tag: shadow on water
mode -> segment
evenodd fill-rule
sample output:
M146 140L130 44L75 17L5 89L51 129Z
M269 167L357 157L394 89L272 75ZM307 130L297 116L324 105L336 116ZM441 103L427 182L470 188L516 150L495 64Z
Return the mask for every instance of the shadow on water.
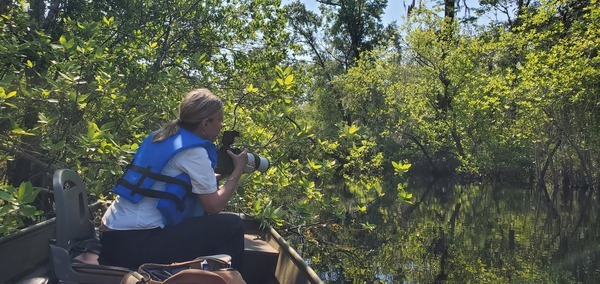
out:
M313 266L330 283L600 283L600 224L598 220L600 209L597 193L592 190L581 191L573 190L545 191L531 188L480 183L464 185L450 180L429 180L421 179L419 183L413 183L408 187L414 195L414 204L399 204L394 194L387 194L370 204L366 213L346 216L334 230L327 226L311 232L316 240L314 245L306 247L304 254L314 260ZM371 228L365 228L364 223L371 224Z

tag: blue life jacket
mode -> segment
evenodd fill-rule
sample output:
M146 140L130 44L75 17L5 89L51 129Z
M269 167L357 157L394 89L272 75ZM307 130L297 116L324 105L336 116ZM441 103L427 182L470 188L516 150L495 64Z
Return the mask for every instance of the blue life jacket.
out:
M123 175L112 189L115 193L133 203L137 203L144 197L158 198L157 209L162 213L166 225L172 225L177 224L187 217L204 215L204 211L198 201L193 196L191 182L189 175L183 173L176 177L167 176L161 174L164 167L173 156L183 150L195 147L203 147L207 151L213 170L216 164L217 156L216 146L213 142L202 139L196 135L184 129L180 128L178 133L160 142L152 142L153 133L144 140L135 154L132 162L127 166ZM152 187L156 181L166 182L165 191L152 190Z

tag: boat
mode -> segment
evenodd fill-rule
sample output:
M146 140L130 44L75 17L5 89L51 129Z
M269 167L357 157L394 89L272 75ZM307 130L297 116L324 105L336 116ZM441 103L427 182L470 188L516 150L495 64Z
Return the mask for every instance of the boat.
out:
M84 266L86 261L79 267L70 263L71 259L69 253L61 248L61 243L70 243L70 241L60 241L64 236L63 230L73 230L72 225L65 229L67 224L59 217L67 214L58 210L67 204L75 203L84 204L89 210L80 210L81 215L93 224L93 212L97 212L107 208L107 201L97 201L88 206L87 201L82 201L81 194L78 202L65 202L56 197L56 217L28 227L7 236L0 238L0 283L37 284L68 283L121 283L117 280L122 278L124 268L114 268L115 276L111 281L97 280L93 275L86 279L85 269L83 274L74 271L70 264L77 269L82 267L105 268L97 265L97 258L90 260L96 263L91 266ZM319 277L301 257L274 228L267 226L260 226L260 222L255 219L239 214L244 221L245 229L245 247L243 268L239 272L248 284L286 284L323 283ZM70 273L77 274L76 281L63 281L61 277ZM59 192L56 181L54 187L55 195ZM95 235L98 231L96 225L92 229ZM77 223L78 221L69 220L68 222ZM58 170L53 179L57 179ZM58 273L61 280L56 279ZM76 212L68 216L79 214Z

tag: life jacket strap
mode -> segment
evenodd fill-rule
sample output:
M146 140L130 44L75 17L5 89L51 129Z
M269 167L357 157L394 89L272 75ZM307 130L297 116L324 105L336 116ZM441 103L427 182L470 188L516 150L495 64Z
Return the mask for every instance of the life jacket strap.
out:
M184 198L179 198L173 193L146 188L141 187L145 179L148 178L158 181L178 185L185 189L189 193L191 193L191 185L177 178L152 172L150 167L142 167L130 164L126 167L125 171L132 170L142 174L138 181L134 184L122 178L119 179L117 183L122 185L131 190L131 195L138 194L148 197L160 199L166 199L174 202L178 211L183 211L185 207Z

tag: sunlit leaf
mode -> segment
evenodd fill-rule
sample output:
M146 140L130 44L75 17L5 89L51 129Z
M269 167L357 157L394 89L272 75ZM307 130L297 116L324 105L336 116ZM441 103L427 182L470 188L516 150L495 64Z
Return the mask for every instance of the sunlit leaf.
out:
M308 162L309 167L312 169L316 170L322 168L322 165L320 164L318 164L314 161L309 159Z
M11 132L15 134L22 135L31 136L35 136L35 134L30 132L28 132L24 130L21 128L13 128Z
M17 92L18 91L12 91L10 92L5 95L5 99L8 99L12 97L16 96Z
M286 85L290 85L294 83L294 75L291 74L289 75L285 78L285 80L284 84Z
M98 132L100 132L100 131L96 123L92 122L88 122L87 137L88 140L93 140Z
M352 135L356 133L359 129L359 127L357 127L357 126L353 124L354 125L351 125L348 129L348 133Z
M394 167L394 171L398 174L406 173L410 168L412 165L408 163L405 164L405 163L400 162L392 161L392 166Z
M256 93L258 92L258 88L254 87L254 86L255 85L251 84L246 87L246 91L250 93Z
M104 24L109 25L111 25L114 20L114 17L106 18L108 17L103 17L103 20Z

